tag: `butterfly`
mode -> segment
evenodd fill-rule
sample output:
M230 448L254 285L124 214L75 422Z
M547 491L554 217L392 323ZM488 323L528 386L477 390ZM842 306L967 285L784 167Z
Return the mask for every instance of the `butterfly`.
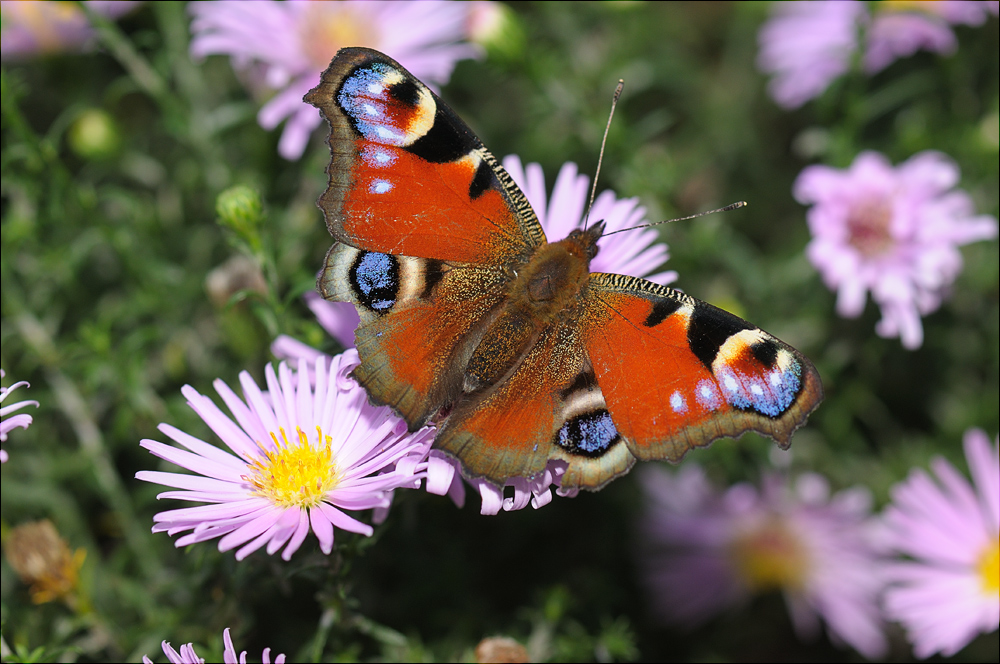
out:
M641 460L668 459L677 463L688 450L752 430L772 437L782 449L822 398L822 385L815 367L799 352L750 323L684 293L634 277L588 271L604 229L602 221L551 244L522 191L466 124L433 92L390 57L366 48L342 48L305 100L320 109L330 126L329 186L318 202L334 240L317 283L325 299L354 303L361 320L355 335L360 364L352 373L375 404L392 406L413 432L431 422L438 426L434 445L460 461L466 477L481 477L501 487L512 477L533 478L553 460L567 463L560 486L597 490Z

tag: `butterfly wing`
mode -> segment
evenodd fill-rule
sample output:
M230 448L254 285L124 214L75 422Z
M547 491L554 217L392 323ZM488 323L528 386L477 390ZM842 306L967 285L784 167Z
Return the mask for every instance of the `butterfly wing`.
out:
M592 274L585 302L583 341L617 430L627 440L630 452L640 460L665 458L676 462L691 448L704 446L721 436L736 437L750 430L772 437L783 449L788 447L792 435L823 398L821 379L811 362L790 346L734 315L672 289L622 275Z
M458 402L436 438L435 445L460 459L467 474L502 485L511 477L531 478L543 472L550 460L568 463L561 482L564 489L579 486L596 489L629 470L636 459L616 430L610 418L583 344L582 328L573 316L564 321L544 329L509 377L483 393L473 394Z
M392 406L407 422L411 430L421 427L460 392L465 368L485 326L506 297L507 274L497 266L449 263L444 261L365 251L339 242L331 248L319 280L319 290L326 300L353 302L361 320L354 336L361 363L352 374L367 390L374 402Z
M331 234L340 242L368 251L464 263L501 264L522 259L535 247L545 243L544 233L529 203L499 163L461 119L429 89L394 60L378 52L363 48L341 48L318 84L304 99L318 108L330 124L329 144L333 158L328 168L329 187L319 200Z
M551 459L568 463L561 487L596 489L629 470L636 460L679 459L690 449L705 446L721 436L737 437L750 429L769 436L786 449L792 434L822 399L822 385L814 366L794 349L736 316L669 288L623 275L592 274L572 316L545 331L508 380L485 394L458 404L437 438L437 445L462 460L467 472L502 485L508 477L538 475Z
M337 242L329 252L318 286L325 299L353 302L362 318L355 339L361 362L353 375L367 390L373 401L394 407L415 430L460 394L463 371L482 331L503 301L517 268L546 239L534 211L508 174L461 119L431 91L394 60L369 48L340 49L317 87L304 98L320 109L330 126L329 186L319 201L331 233Z

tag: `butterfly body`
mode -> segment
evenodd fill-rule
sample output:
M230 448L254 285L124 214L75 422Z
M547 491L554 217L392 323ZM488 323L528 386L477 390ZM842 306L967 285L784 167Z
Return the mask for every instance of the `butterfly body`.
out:
M752 429L770 436L783 447L823 396L818 374L803 355L749 323L678 291L632 277L589 272L603 232L603 222L549 244L530 204L502 167L461 120L441 100L391 58L366 48L342 49L306 100L321 109L331 126L330 185L319 201L334 240L318 284L324 298L355 303L362 321L355 335L361 364L353 373L375 403L391 405L414 430L432 421L439 427L434 445L459 459L466 474L502 485L512 477L535 477L553 460L567 464L561 486L597 489L627 470L639 459L680 459L687 450Z

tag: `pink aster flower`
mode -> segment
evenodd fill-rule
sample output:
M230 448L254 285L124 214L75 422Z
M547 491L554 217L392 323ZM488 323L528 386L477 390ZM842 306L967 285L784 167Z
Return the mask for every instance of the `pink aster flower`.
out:
M958 246L997 236L997 222L993 217L975 214L972 200L965 191L953 189L960 179L958 166L943 153L925 151L894 168L882 154L863 151L846 171L818 165L805 168L794 183L794 195L800 203L813 205L806 215L813 238L806 250L809 258L830 288L838 291L837 312L844 317L856 317L863 311L868 290L882 311L882 318L875 329L881 337L900 337L905 348L916 349L923 343L921 317L937 309L963 266Z
M892 504L884 514L891 548L911 559L890 564L888 575L892 583L885 596L886 616L903 624L918 657L925 658L937 653L947 657L954 655L980 633L992 632L1000 626L1000 438L991 446L987 434L979 429L969 429L964 436L964 447L973 485L943 457L930 462L937 480L919 468L913 470L909 478L892 489Z
M3 406L3 402L17 389L22 386L29 387L28 382L22 381L12 385L8 388L0 387L0 442L5 442L9 432L16 428L26 428L32 423L32 416L22 413L8 417L12 413L30 405L38 407L38 402L30 400L22 401ZM6 451L0 450L0 463L4 463L9 459ZM6 373L0 368L0 379L4 378Z
M948 55L956 50L957 41L951 24L982 25L990 13L997 14L999 2L948 1L929 2L899 1L868 3L875 8L874 15L869 14L866 4L852 0L774 2L772 16L762 27L758 35L759 51L757 65L762 72L773 75L769 88L771 95L781 107L796 108L823 93L831 83L851 68L854 55L864 43L863 68L868 75L880 71L898 58L911 56L920 49Z
M831 82L848 71L857 45L859 28L867 16L866 7L860 2L833 0L820 2L779 2L773 4L773 15L761 29L758 36L759 48L757 66L762 72L774 75L768 87L771 95L779 105L785 108L796 108L824 92Z
M664 621L691 627L746 601L755 593L779 589L785 597L794 627L801 638L815 635L822 617L833 640L845 642L869 659L887 652L877 602L883 583L878 572L880 562L871 534L870 495L860 487L830 495L826 479L812 473L799 476L793 488L777 476L766 476L760 488L738 483L721 494L710 484L698 466L687 464L673 474L661 468L649 468L641 476L649 504L642 528L645 542L641 566L653 594L654 607Z
M218 379L214 386L236 420L226 416L213 401L186 385L182 390L190 405L233 453L225 451L163 423L159 430L187 450L147 439L140 444L158 457L199 474L195 475L153 471L139 471L137 479L180 489L162 493L157 497L201 502L209 505L160 512L154 518L153 532L188 533L176 541L178 547L220 537L219 551L240 547L235 556L240 560L265 545L269 556L284 546L282 558L288 561L312 529L324 554L332 551L335 527L369 536L374 529L347 513L360 510L387 510L394 488L417 488L426 471L425 458L431 444L431 429L408 435L405 424L386 407L369 406L365 391L347 376L358 363L356 352L352 350L331 359L321 355L314 362L315 387L311 386L304 359L296 376L283 362L276 373L269 364L265 371L268 392L264 395L246 371L239 376L245 401Z
M93 41L96 34L84 12L74 2L40 1L26 2L0 1L0 14L2 18L2 36L0 50L3 59L20 58L66 51L82 51ZM86 4L92 10L109 18L116 18L134 9L140 2L89 0Z
M478 55L481 48L466 41L471 14L477 3L432 1L406 3L392 2L279 2L269 0L254 2L223 1L192 3L191 11L193 15L191 53L199 58L212 54L231 55L234 67L243 72L253 87L275 93L260 110L257 122L268 131L287 119L278 152L287 159L297 159L302 155L312 130L319 126L321 119L316 109L302 101L303 96L320 82L320 77L339 48L347 46L367 46L387 53L429 85L446 83L457 61Z
M957 49L957 39L951 27L951 24L982 25L990 12L997 14L999 2L954 1L942 1L930 2L901 1L877 3L875 15L867 34L867 45L864 57L864 67L867 72L876 73L898 58L911 56L919 50L925 50L942 54L951 54Z
M162 650L172 664L205 664L205 660L199 657L195 651L192 643L182 645L179 652L173 649L167 641L162 641ZM223 660L224 664L246 664L246 650L237 655L230 633L230 628L225 628L224 633L224 647ZM270 648L265 648L262 654L262 664L271 664L270 655ZM280 654L274 660L274 664L285 664L285 654ZM153 664L152 660L147 656L143 656L143 664Z
M658 232L648 229L607 236L612 232L648 223L645 208L639 205L638 198L618 199L613 191L605 190L597 196L589 216L590 225L602 220L606 223L605 236L598 241L599 252L590 264L591 272L609 272L641 277L659 284L665 285L676 280L678 275L674 270L650 274L669 259L667 244L658 242ZM582 227L590 192L589 178L578 173L577 166L570 162L564 164L558 173L550 198L547 194L543 170L539 164L531 163L524 167L516 154L503 158L503 165L530 202L550 242L560 240L568 236L571 231Z

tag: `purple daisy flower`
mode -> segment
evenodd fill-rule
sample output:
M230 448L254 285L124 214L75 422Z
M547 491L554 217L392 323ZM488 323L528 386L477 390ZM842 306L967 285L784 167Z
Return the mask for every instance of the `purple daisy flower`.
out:
M613 191L605 190L597 196L589 216L589 224L602 220L606 223L605 236L598 241L599 253L591 263L591 272L609 272L641 277L659 284L665 285L677 280L677 271L667 271L650 274L669 259L668 246L658 241L658 232L648 229L608 236L612 232L648 223L645 208L639 205L638 198L618 199ZM503 166L527 198L535 212L549 241L556 241L567 237L571 231L582 227L590 193L589 178L578 173L576 164L569 162L563 164L556 179L551 196L547 195L543 170L539 164L531 163L524 167L518 155L509 155L503 159Z
M866 4L852 0L819 1L773 3L773 15L762 27L758 35L759 49L757 65L762 72L773 75L768 89L779 106L790 109L798 107L823 93L831 82L849 70L855 53L864 41L863 69L870 74L878 72L899 58L912 55L920 49L945 54L953 53L958 42L950 26L954 24L982 25L990 13L998 13L999 2L890 2L870 3L875 9L874 15L870 15Z
M821 2L779 2L773 4L773 15L761 29L758 36L759 50L757 65L762 72L774 75L769 85L770 94L780 106L790 109L796 108L824 92L831 82L848 71L857 46L859 28L867 18L867 10L862 2L833 0Z
M972 199L965 191L953 189L960 177L958 166L943 153L925 151L894 168L883 155L871 151L859 154L850 168L844 170L818 165L805 168L794 183L794 196L802 204L812 205L806 215L813 238L805 251L829 288L838 291L837 312L844 317L856 317L863 312L868 291L881 310L882 318L875 329L881 337L900 337L905 348L916 349L923 343L921 317L937 309L963 266L958 246L997 236L996 218L975 214Z
M972 428L964 436L965 453L974 486L945 459L937 458L930 462L937 481L921 469L912 470L909 478L892 489L892 505L886 510L885 517L891 548L911 559L890 564L887 574L892 583L885 595L885 610L888 617L903 624L918 657L925 658L937 653L947 657L954 655L978 634L994 631L1000 626L1000 438L991 445L986 432Z
M199 657L195 651L192 643L182 645L179 652L173 649L167 641L162 641L162 650L172 664L205 664L205 660ZM224 664L246 664L246 650L237 655L230 633L230 628L225 628L224 633L224 647L223 660ZM265 648L262 654L262 664L271 664L270 655L270 648ZM274 664L284 664L286 659L283 653L274 658ZM143 664L153 664L152 660L147 656L143 656Z
M814 636L822 618L832 639L845 642L870 659L887 652L876 600L884 585L878 572L880 562L871 532L869 492L859 487L830 495L826 479L814 474L800 475L793 488L777 476L765 477L760 488L738 483L721 494L708 481L698 466L687 464L674 473L651 467L640 476L649 502L642 528L645 542L641 565L652 592L655 611L667 622L691 627L746 601L755 593L777 589L783 593L796 631L802 637Z
M359 363L354 350L335 357L318 356L314 364L314 388L302 359L296 376L283 362L276 373L269 364L265 370L268 392L264 394L246 371L239 375L245 402L219 379L214 386L236 420L226 416L213 401L186 385L182 390L189 404L229 448L232 454L163 423L159 430L185 449L146 439L141 444L153 454L201 475L140 470L136 479L181 489L162 493L158 497L206 503L210 505L161 512L154 517L153 532L188 533L176 541L178 547L220 537L219 551L241 547L236 554L238 561L265 545L269 556L284 546L282 558L288 561L312 529L324 554L332 551L335 527L369 536L373 528L349 515L348 511L388 509L394 488L418 488L426 468L425 460L431 444L432 429L408 435L405 423L385 407L369 406L366 393L347 375Z
M525 167L515 154L503 159L503 165L531 203L548 238L557 240L565 237L573 230L581 227L590 192L588 177L579 174L575 164L567 163L560 169L551 196L547 195L543 170L534 162ZM591 264L591 271L619 273L642 277L663 285L677 279L676 271L664 271L647 276L669 259L667 245L657 241L658 233L647 229L603 238L599 241L600 251ZM518 510L530 505L538 509L552 501L552 486L556 487L567 466L564 462L552 461L541 475L533 479L513 478L506 485L512 488L513 496L505 498L503 489L481 479L467 480L482 498L482 514L496 514L501 510ZM318 294L308 293L304 298L324 329L345 346L354 346L354 335L359 319L353 304L323 300ZM592 222L604 220L608 232L646 224L645 211L636 198L620 199L611 191L604 191L596 198L590 216ZM440 495L448 495L460 506L464 504L465 488L456 461L439 452L433 452L428 461L427 490ZM319 351L282 334L272 345L272 352L279 358L314 358ZM575 496L578 491L556 489L560 496Z
M0 14L2 18L2 33L0 55L3 59L28 57L67 51L82 51L92 42L96 34L83 11L75 3L44 1L24 2L0 1ZM130 11L140 4L139 2L95 0L88 0L87 6L94 11L109 18L116 18Z
M28 382L22 381L5 388L0 386L0 442L5 442L9 432L16 428L26 428L32 423L32 416L22 413L8 417L12 413L25 407L31 405L38 407L38 402L31 400L22 401L3 406L3 402L8 398L10 394L20 387L29 387ZM0 450L0 463L6 463L9 457L5 450ZM0 380L7 374L0 368Z
M267 94L274 93L260 111L257 122L268 131L287 119L278 152L287 159L297 159L302 155L311 133L322 121L316 109L302 101L303 96L320 82L320 77L339 48L347 46L366 46L385 52L400 62L418 78L430 84L447 83L457 60L478 56L481 48L466 41L475 3L432 1L407 3L391 2L243 2L227 1L192 3L191 55L198 58L213 54L231 55L235 68L243 72L251 86Z
M950 25L955 24L980 25L984 23L989 13L997 13L999 2L951 1L932 2L887 2L874 4L877 10L867 34L867 45L864 57L864 67L867 72L874 73L883 69L898 58L911 56L919 50L925 50L943 54L953 53L957 46L957 39Z

